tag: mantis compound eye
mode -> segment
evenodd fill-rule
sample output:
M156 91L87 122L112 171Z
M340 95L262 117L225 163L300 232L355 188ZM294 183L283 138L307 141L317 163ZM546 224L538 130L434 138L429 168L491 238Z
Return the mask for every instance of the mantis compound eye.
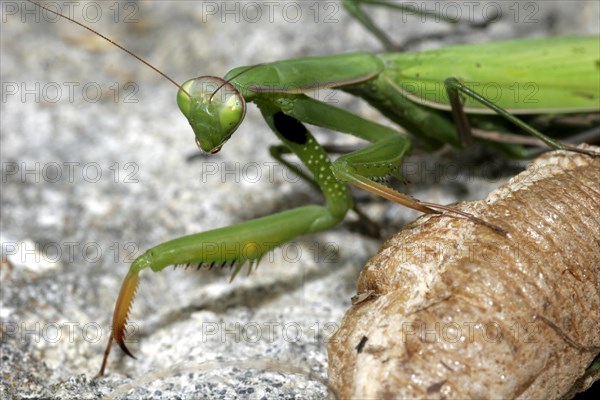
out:
M234 86L220 78L211 76L204 76L189 80L183 84L177 95L177 101L180 109L191 125L196 138L196 143L201 150L212 154L217 153L238 127L244 118L246 108L244 98Z

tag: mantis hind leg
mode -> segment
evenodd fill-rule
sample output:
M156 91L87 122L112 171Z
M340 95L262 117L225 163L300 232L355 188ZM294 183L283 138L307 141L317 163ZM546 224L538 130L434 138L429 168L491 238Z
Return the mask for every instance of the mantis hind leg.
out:
M416 17L427 18L437 21L443 21L447 23L467 25L473 28L479 29L484 28L495 21L498 18L494 15L480 22L475 22L458 18L453 18L440 11L423 9L423 7L419 7L416 2L412 4L405 4L382 0L343 0L342 4L346 11L350 14L366 29L376 37L387 51L404 51L406 46L396 45L385 32L373 20L362 8L363 5L385 7L401 13L403 19L405 14ZM417 42L426 40L439 39L446 37L448 33L435 33L415 39ZM414 45L415 40L411 40L411 44Z
M458 130L459 136L464 143L469 143L472 139L473 133L464 110L463 104L460 98L460 93L472 98L477 101L486 106L507 120L520 128L528 134L538 139L552 149L557 150L567 150L593 156L600 156L599 153L589 150L578 148L572 145L559 142L545 135L486 98L474 91L464 84L455 78L447 78L444 83L449 99L452 111L452 114Z

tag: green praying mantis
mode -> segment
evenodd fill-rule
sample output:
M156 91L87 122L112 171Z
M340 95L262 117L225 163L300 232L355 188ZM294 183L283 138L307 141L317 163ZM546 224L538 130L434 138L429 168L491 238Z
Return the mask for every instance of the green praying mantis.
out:
M231 266L234 277L245 264L251 269L271 250L299 236L329 229L339 223L354 206L347 184L351 184L424 213L445 213L485 225L500 235L509 235L509 226L500 227L448 206L419 201L380 183L381 177L398 176L402 160L410 151L412 138L406 134L307 96L312 90L325 88L341 90L361 97L430 148L435 148L447 143L459 146L473 138L471 125L491 131L507 130L493 114L497 114L554 149L566 149L596 156L600 154L575 148L555 141L514 117L520 114L581 113L598 111L600 98L600 39L596 37L559 37L547 39L534 39L452 47L416 53L358 53L296 59L236 68L222 78L205 76L190 80L181 85L168 78L178 87L177 104L191 125L198 147L206 153L217 154L240 125L246 112L246 103L251 102L257 105L266 123L283 144L271 147L273 157L321 190L325 198L325 206L305 206L227 227L182 237L158 245L148 250L133 262L123 282L114 310L112 334L107 345L99 375L103 375L113 341L127 354L134 357L125 345L125 329L142 269L160 271L171 265ZM332 162L325 148L317 142L305 125L313 125L352 135L370 142L366 147L341 156ZM347 2L348 7L371 32L377 34L377 30L355 2ZM500 90L493 102L478 93L478 86L495 84ZM297 155L309 173L292 165L284 157L289 154ZM521 145L503 144L504 150L514 155L523 155Z

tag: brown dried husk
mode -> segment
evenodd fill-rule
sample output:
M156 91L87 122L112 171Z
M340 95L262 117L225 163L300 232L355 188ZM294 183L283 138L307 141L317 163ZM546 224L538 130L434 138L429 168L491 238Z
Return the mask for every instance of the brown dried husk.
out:
M484 226L460 218L444 216L423 216L387 241L363 269L358 284L358 296L329 345L329 381L341 398L380 399L403 398L528 398L545 399L571 397L600 378L600 371L586 374L586 369L600 352L600 159L571 152L555 151L539 157L526 170L493 192L483 201L460 203L457 207L507 230L509 235L505 237Z

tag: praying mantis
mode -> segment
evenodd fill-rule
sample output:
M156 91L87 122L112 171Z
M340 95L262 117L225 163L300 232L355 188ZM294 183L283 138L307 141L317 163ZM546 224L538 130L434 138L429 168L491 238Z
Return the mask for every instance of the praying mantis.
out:
M410 140L394 129L387 128L326 104L321 104L303 95L303 91L316 88L337 88L361 95L409 131L434 147L446 142L458 145L460 141L455 124L445 111L435 111L435 107L448 110L448 105L438 100L445 96L444 80L453 74L434 66L443 76L438 78L433 99L422 99L421 92L410 92L421 77L407 83L406 88L393 83L394 65L414 62L421 56L445 56L466 63L462 50L474 57L474 65L502 57L498 53L521 57L530 56L532 46L556 55L565 54L564 68L586 67L576 72L583 83L577 92L561 87L556 90L559 96L539 94L540 99L551 101L543 106L524 109L508 95L495 102L511 112L502 114L516 122L511 113L584 112L598 110L598 93L594 92L598 75L598 41L593 38L566 38L552 41L525 41L449 49L435 53L376 56L367 53L296 60L234 69L221 80L207 79L191 81L182 85L178 97L179 106L194 128L197 142L203 150L216 154L237 127L245 111L242 99L256 103L268 124L286 146L273 148L272 152L282 163L288 151L296 153L316 178L317 185L324 189L328 207L311 206L235 226L171 241L150 250L135 261L123 285L115 311L114 339L130 355L124 344L124 328L140 270L148 267L156 271L174 264L235 264L235 272L239 271L244 261L256 262L269 250L299 235L326 229L338 223L352 206L352 201L343 183L350 182L425 212L454 211L433 204L420 202L391 191L369 178L392 175L410 149ZM373 142L373 146L354 154L344 155L331 164L325 151L298 121L352 134ZM235 256L227 256L218 251L209 256L196 247L197 243L224 243L230 241L237 248ZM196 116L194 111L203 109L209 114L217 112L228 129L206 130L206 121ZM536 71L522 80L512 79L509 84L526 84L543 72L551 73L547 59L530 57L537 60ZM468 113L492 113L476 102L469 100L465 108ZM475 95L458 81L447 81L450 92L456 96L459 90ZM454 107L462 134L468 138L469 131L459 107ZM288 74L286 81L281 82L271 75L278 68ZM499 82L496 76L474 77L474 82ZM587 58L577 57L568 57L571 51L583 48ZM384 99L380 96L400 102L386 108ZM556 149L562 145L539 135ZM299 80L295 74L298 68L304 73ZM495 230L502 234L502 227L490 226ZM411 115L405 121L398 113ZM485 223L468 214L475 223ZM291 91L284 86L289 83L293 84ZM550 75L549 81L555 81L558 77ZM488 108L493 104L481 99ZM200 100L190 99L197 94Z

